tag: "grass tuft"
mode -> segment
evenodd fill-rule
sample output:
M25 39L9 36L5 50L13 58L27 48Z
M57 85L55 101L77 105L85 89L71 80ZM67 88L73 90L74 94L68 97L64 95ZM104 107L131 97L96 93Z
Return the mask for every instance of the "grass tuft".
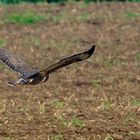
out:
M104 101L102 104L102 108L103 110L107 110L111 109L113 105L112 102L108 101Z
M39 113L41 114L45 114L46 113L45 102L41 103L40 102L39 109Z
M81 22L83 22L91 18L91 15L88 13L82 13L82 14L74 18L76 18L76 21Z
M76 117L74 117L71 119L67 120L62 117L61 117L59 121L60 121L63 126L68 127L74 126L72 127L78 127L82 128L86 126L85 122L82 120Z
M6 40L5 40L1 38L0 39L0 48L4 47L4 45L5 47L7 43Z
M131 101L131 105L136 106L140 106L140 99L135 99Z
M99 80L91 80L92 85L93 85L97 87L99 87L101 83L101 81Z
M28 12L24 13L13 13L9 15L6 17L5 17L4 21L7 23L22 24L30 25L33 24L37 23L45 19L44 17L31 12Z
M64 140L63 136L60 134L56 134L58 135L55 135L51 137L50 136L50 140Z
M82 120L78 118L75 117L71 119L71 123L74 127L75 126L82 128L86 126L83 120Z
M114 62L113 61L111 58L107 58L104 63L105 63L105 66L111 68L112 67Z
M105 138L105 140L114 140L111 136L107 136L109 137Z
M15 139L11 137L7 137L2 140L15 140Z
M60 109L62 109L64 106L64 102L62 101L55 101L53 104L54 107Z
M137 53L136 56L137 61L139 61L140 63L140 53Z
M127 12L126 15L128 18L136 18L140 17L140 13L131 12Z
M54 23L58 23L66 21L68 18L66 13L62 12L60 13L56 16L52 16L52 14L50 18Z

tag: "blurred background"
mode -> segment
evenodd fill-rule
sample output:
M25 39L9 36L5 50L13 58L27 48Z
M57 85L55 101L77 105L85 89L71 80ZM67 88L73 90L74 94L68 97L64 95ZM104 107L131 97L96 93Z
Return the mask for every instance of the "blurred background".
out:
M32 2L33 3L44 2L53 3L51 2L58 3L72 2L77 1L75 2L82 1L83 1L87 3L92 2L101 2L106 1L111 2L115 1L118 2L116 1L124 2L128 1L133 2L139 2L139 0L0 0L1 3L9 4L10 3L14 4L24 2Z
M16 80L19 75L9 69L0 62L0 140L140 140L140 5L139 0L131 1L116 1L102 1L98 0L94 1L86 0L82 1L64 0L0 0L0 49L4 49L14 54L18 57L30 64L35 68L42 69L66 57L89 49L94 43L96 46L95 53L90 59L65 67L51 74L47 82L33 86L26 86L8 87L7 82L11 80Z

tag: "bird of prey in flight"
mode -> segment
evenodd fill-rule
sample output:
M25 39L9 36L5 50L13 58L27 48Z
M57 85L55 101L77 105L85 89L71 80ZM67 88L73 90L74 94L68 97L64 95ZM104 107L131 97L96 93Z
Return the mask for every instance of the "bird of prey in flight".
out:
M30 85L32 85L47 81L49 77L49 74L55 71L60 68L76 62L85 60L86 59L90 57L93 53L95 49L95 45L93 45L90 49L84 52L76 54L61 60L58 62L53 64L48 67L41 70L34 69L20 59L18 58L14 55L8 52L3 49L0 49L0 61L1 61L11 68L13 70L21 74L21 78L20 76L17 80L9 82L8 83L9 86L24 85L32 84Z

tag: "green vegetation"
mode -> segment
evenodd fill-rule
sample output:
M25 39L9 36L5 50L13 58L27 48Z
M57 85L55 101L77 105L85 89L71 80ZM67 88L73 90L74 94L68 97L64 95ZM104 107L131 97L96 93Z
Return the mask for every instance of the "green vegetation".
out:
M129 112L126 117L125 120L126 123L133 122L137 119L136 114L135 116L134 112Z
M53 23L57 23L69 21L71 20L71 16L70 16L64 12L60 12L59 14L55 15L52 16L51 14L47 14L47 19L50 19L48 20L55 22ZM92 15L88 14L90 13L85 12L81 13L81 14L74 17L74 21L75 20L78 22L82 22L87 20L91 18L89 17Z
M111 68L112 67L114 62L113 61L111 58L106 58L105 63L104 61L105 65L106 66Z
M50 21L51 19L54 23L58 23L66 20L67 19L69 18L67 17L66 13L62 12L61 13L55 16L49 15L47 16L50 17Z
M140 61L140 53L137 53L136 56L137 61Z
M7 137L2 140L14 140L16 139L9 137Z
M82 140L86 139L105 140L113 140L120 139L129 140L135 139L140 140L140 135L139 124L140 120L139 113L140 104L139 83L139 71L138 66L140 61L139 42L138 36L140 32L139 28L140 22L139 18L133 18L129 19L125 13L129 11L139 13L139 4L127 3L121 4L115 3L109 4L105 3L89 5L81 2L64 6L55 4L37 5L28 4L1 6L1 17L2 21L0 33L1 46L9 52L10 51L18 57L32 64L33 68L42 68L60 60L64 57L78 53L89 48L93 41L98 45L94 54L89 60L71 65L52 74L47 82L36 85L9 87L6 82L18 79L18 75L1 63L0 64L0 90L1 94L0 99L0 123L2 135L1 140L32 139L41 139L56 140L73 139ZM39 21L37 24L13 23L2 20L13 13L24 15L26 7L26 13L30 11L35 14L45 17L45 20ZM81 7L81 4L86 5L86 7ZM90 20L87 19L89 13ZM85 22L87 20L90 22Z
M4 69L4 67L1 63L0 66L0 70Z
M81 0L0 0L0 3L7 4L17 4L23 2L31 2L32 3L45 2L52 3L50 2L58 3L71 2L71 1L76 2ZM101 2L106 1L111 2L114 0L82 0L86 3L93 2ZM140 0L115 0L117 1L124 2L128 1L133 2L140 2Z
M62 117L60 117L59 122L60 120L60 124L63 124L61 125L65 127L69 126L68 120L67 120Z
M112 102L108 101L104 101L102 104L102 109L104 110L108 110L112 108L113 104Z
M45 19L44 17L31 12L27 12L25 13L14 13L10 14L4 18L4 22L8 23L23 24L27 24L28 25L37 23Z
M84 122L82 122L84 121L76 117L75 117L71 119L71 123L73 126L77 126L81 128L85 127L86 126Z
M5 42L7 41L1 38L0 39L0 48L4 47L7 43Z
M132 138L130 139L139 139L140 137L140 131L136 131L136 132L131 131L127 134Z
M77 21L82 22L80 21L85 21L89 19L90 19L90 14L88 13L82 13L82 14L76 17L75 17Z
M39 38L37 37L33 37L32 40L33 45L37 48L39 48L41 46L41 42Z
M105 138L105 140L114 140L111 136L107 136L109 137Z
M47 13L46 16L35 14L37 13L31 12L26 12L22 13L9 13L11 14L4 16L6 17L1 18L0 24L9 23L19 24L28 25L32 25L45 20L46 22L46 20L51 22L52 21L54 23L58 23L56 24L60 23L69 22L71 20L71 16L68 14L64 12L61 12L56 15L52 15L52 13ZM89 14L90 13L85 12L81 13L81 14L74 17L73 20L79 22L83 22L89 19L90 19L91 15ZM36 41L34 40L38 45L38 43L40 44L36 39Z
M50 138L50 140L63 140L64 139L62 135L60 134L56 135L55 135Z
M87 126L86 125L84 121L76 117L72 117L71 119L67 120L62 117L60 119L61 124L66 127L70 127L70 126L83 128L83 127Z
M139 107L140 105L140 99L135 99L131 101L131 103L134 107L135 106Z
M126 12L126 16L129 18L136 18L140 17L140 13L130 12Z
M64 102L62 101L55 101L53 104L54 107L60 109L62 109L64 106Z
M101 81L99 80L91 80L92 85L96 86L97 88L101 83Z
M46 113L45 102L44 102L40 104L39 107L39 113L42 114Z

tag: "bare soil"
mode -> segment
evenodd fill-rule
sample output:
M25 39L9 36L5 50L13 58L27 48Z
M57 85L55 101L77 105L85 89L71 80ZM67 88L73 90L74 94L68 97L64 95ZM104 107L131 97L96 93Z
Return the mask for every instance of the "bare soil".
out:
M140 52L140 3L99 3L86 5L81 3L71 3L64 5L50 5L46 4L30 5L25 4L19 5L0 6L0 38L5 41L4 49L14 53L34 66L41 69L61 59L73 54L81 52L88 49L91 45L96 44L96 49L94 54L89 60L68 66L59 70L51 75L48 81L39 85L29 86L8 87L6 83L10 80L16 79L18 75L1 64L0 67L0 139L3 140L87 140L140 140ZM12 13L23 13L29 11L45 17L45 19L35 24L29 25L3 22L3 18Z

